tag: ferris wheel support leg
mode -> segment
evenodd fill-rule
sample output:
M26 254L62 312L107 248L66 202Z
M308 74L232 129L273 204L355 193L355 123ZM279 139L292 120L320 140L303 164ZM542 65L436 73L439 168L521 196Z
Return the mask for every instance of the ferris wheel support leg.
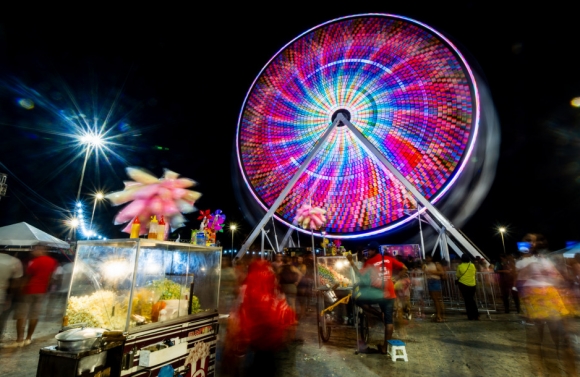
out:
M297 181L307 168L316 155L322 147L334 129L341 123L338 116L333 122L331 126L329 126L321 138L317 142L304 161L300 166L292 178L281 192L278 197L247 239L240 249L236 256L240 258L245 254L249 247L254 241L261 230L279 207Z
M293 231L293 228L289 227L287 232L282 241L279 248L283 250L286 246L286 245L289 241L292 242L291 235Z
M265 233L264 229L261 229L261 254L263 255L265 252L265 247L264 249L265 243Z
M276 247L276 252L279 253L281 252L281 249L279 245L278 240L277 233L275 227L274 217L271 217L272 223L272 227L274 232L274 236Z
M479 256L487 260L488 258L479 250L461 233L455 228L451 222L428 201L417 189L413 184L406 179L368 139L342 114L337 114L333 124L338 122L344 124L377 160L379 160L388 171L393 174L396 178L427 210L455 240L457 240L466 251L473 256Z

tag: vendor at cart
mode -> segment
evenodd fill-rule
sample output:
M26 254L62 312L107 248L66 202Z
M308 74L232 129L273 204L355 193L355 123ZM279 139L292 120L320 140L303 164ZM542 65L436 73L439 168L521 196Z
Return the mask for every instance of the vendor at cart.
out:
M378 350L369 347L365 344L359 346L360 353L378 353L387 354L387 341L392 338L393 328L393 313L395 297L394 285L392 279L393 273L393 269L400 270L407 270L406 266L390 256L381 254L380 249L380 245L376 242L371 242L367 246L368 257L360 271L353 261L352 255L347 254L346 258L359 278L368 274L371 288L383 290L382 297L372 300L358 299L353 295L356 304L366 311L382 319L385 326L384 339L384 343L377 346ZM379 305L380 311L373 307L373 305Z

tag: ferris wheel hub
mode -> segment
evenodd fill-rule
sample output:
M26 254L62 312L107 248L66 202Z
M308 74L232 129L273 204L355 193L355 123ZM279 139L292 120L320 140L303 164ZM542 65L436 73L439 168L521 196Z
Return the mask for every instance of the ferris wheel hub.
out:
M331 121L334 122L339 114L342 114L349 122L351 119L351 115L349 111L347 109L341 108L334 112L332 116L331 117ZM340 127L344 126L344 125L341 121L338 125L338 127Z

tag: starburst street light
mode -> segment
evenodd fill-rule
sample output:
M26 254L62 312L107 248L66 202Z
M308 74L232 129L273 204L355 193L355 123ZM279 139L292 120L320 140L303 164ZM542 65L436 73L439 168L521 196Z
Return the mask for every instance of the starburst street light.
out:
M98 149L104 146L105 142L102 134L100 133L89 131L84 133L80 135L78 139L82 146L84 144L85 151L85 155L79 184L76 201L78 202L80 198L80 195L85 172L88 159L90 155L93 150Z
M504 255L506 252L505 248L504 235L505 231L506 233L506 228L504 227L499 227L498 229L500 233L502 241L503 251Z
M232 234L232 240L231 247L232 245L232 250L234 250L234 234L237 228L237 225L235 224L230 224L230 230Z
M80 223L78 219L76 218L72 218L69 223L70 227L74 229L76 229L79 225Z

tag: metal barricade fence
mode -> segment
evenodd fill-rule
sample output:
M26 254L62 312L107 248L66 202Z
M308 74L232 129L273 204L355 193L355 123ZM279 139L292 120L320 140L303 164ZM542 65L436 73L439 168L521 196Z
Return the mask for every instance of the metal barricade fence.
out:
M485 311L489 317L491 312L495 312L497 301L501 299L498 274L491 272L476 272L476 294L475 299L480 311ZM410 271L411 285L411 303L414 311L420 313L424 312L424 308L434 308L433 302L429 294L427 279L423 271ZM465 310L464 302L458 287L455 283L456 274L455 271L447 271L442 279L442 296L445 307L445 310Z

